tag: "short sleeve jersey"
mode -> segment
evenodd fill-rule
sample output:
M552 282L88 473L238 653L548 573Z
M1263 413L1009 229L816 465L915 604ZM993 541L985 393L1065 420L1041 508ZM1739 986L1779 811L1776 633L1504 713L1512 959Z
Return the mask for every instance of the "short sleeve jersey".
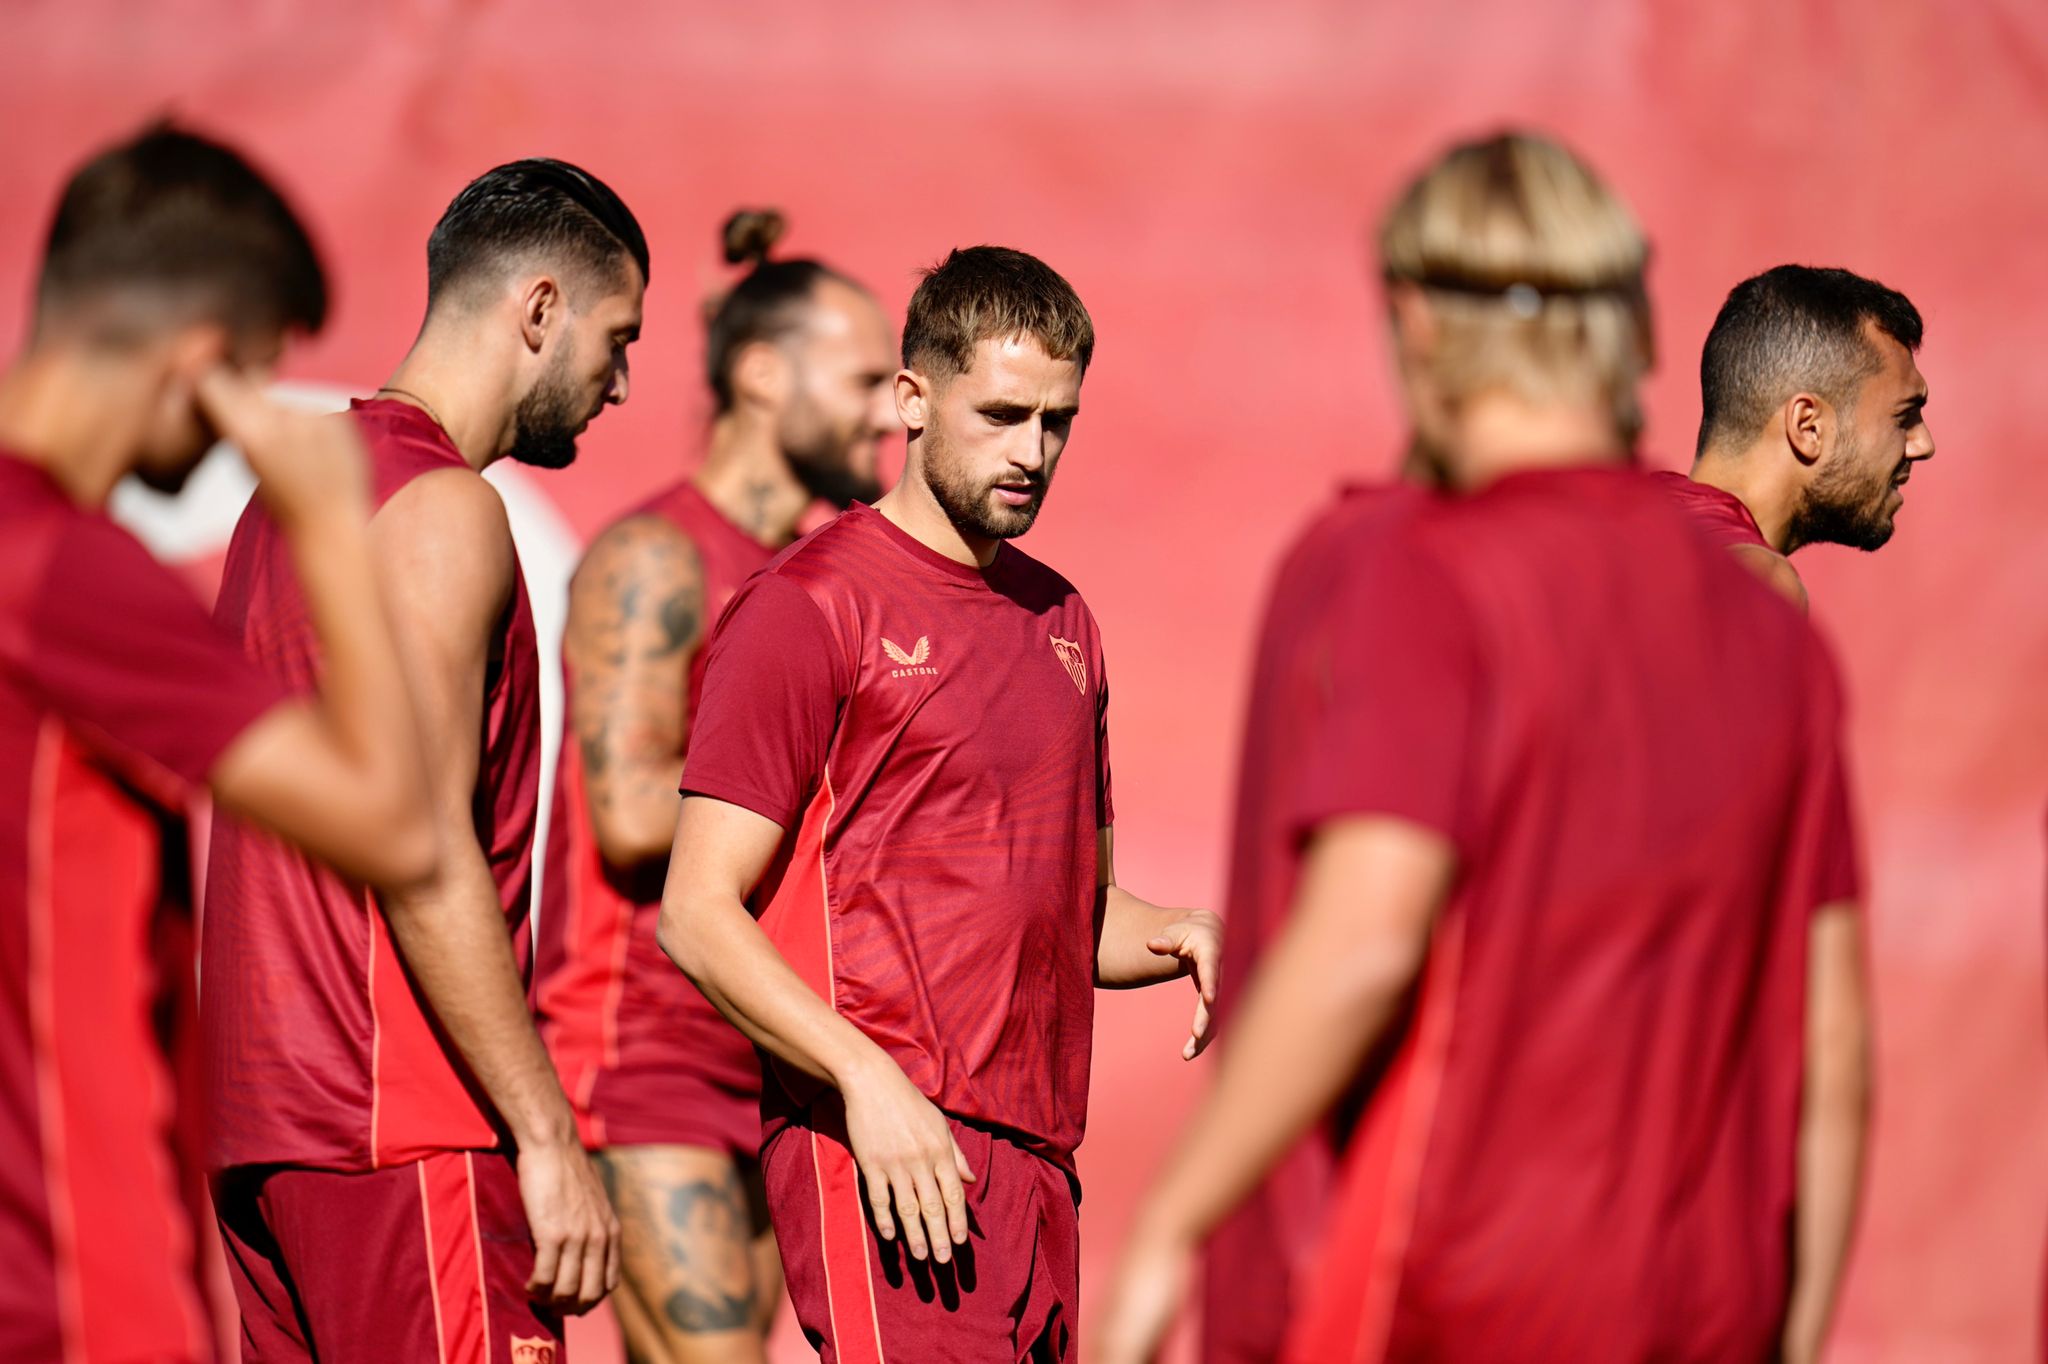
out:
M215 819L202 931L202 1035L210 1098L209 1165L215 1169L254 1163L294 1164L341 1170L374 1169L441 1151L494 1147L504 1137L496 1115L419 999L373 893L244 822ZM515 563L515 587L490 649L474 810L476 836L487 860L522 971L529 956L529 912L539 766L538 654L526 589ZM269 674L296 691L312 688L321 668L317 641L284 539L260 504L252 504L238 525L226 556L216 614ZM408 403L356 402L346 420L357 421L369 449L373 503L378 509L418 476L467 467L439 424Z
M166 1219L179 1203L169 1131L174 1080L157 1031L158 963L151 959L149 902L160 887L156 820L145 801L172 803L203 782L223 750L285 694L248 661L180 581L106 516L77 508L37 466L0 451L0 1263L10 1268L0 1292L0 1358L161 1357L201 1350L206 1328L189 1278L174 1271L171 1250L189 1229Z
M1401 485L1349 485L1309 523L1288 549L1272 582L1256 647L1239 760L1225 916L1225 955L1215 1019L1220 1047L1230 1047L1230 1021L1266 949L1284 925L1296 888L1300 849L1285 798L1320 730L1329 696L1328 647L1330 592L1362 541L1392 525L1426 500L1426 492ZM1348 1098L1331 1117L1296 1143L1256 1190L1209 1238L1206 1251L1202 1336L1205 1361L1226 1364L1273 1359L1292 1313L1300 1281L1318 1249L1342 1137L1354 1110Z
M665 862L634 869L612 868L602 857L590 819L581 751L571 731L571 695L575 681L564 666L564 735L558 761L536 941L536 1011L543 1035L588 1143L593 1148L653 1139L641 1129L640 1109L666 1102L668 1091L642 1082L650 1071L687 1073L744 1102L759 1098L760 1068L755 1049L666 958L656 939ZM666 521L688 540L700 571L703 623L709 630L743 582L773 559L774 552L724 516L687 480L657 494L627 518L653 516ZM709 648L699 645L692 654L679 706L690 721L699 708Z
M1693 522L1716 544L1725 548L1742 545L1770 548L1747 505L1733 494L1675 472L1659 471L1650 477L1678 503Z
M1388 815L1439 833L1458 853L1457 879L1433 936L1416 1003L1352 1141L1317 1282L1292 1328L1289 1359L1515 1358L1541 1340L1543 1356L1587 1360L1764 1358L1771 1352L1787 1285L1809 916L1857 892L1834 670L1804 618L1685 524L1666 492L1632 470L1582 469L1515 475L1469 498L1443 500L1360 549L1335 596L1328 662L1332 700L1290 800L1303 836L1340 817Z
M868 507L857 506L781 555L736 596L714 636L681 789L757 811L788 831L781 854L755 898L763 929L815 990L892 1056L918 1088L953 1117L994 1128L1071 1172L1084 1125L1092 1028L1099 830L1111 824L1106 675L1095 621L1078 593L1060 576L1006 543L986 570L946 559ZM817 1098L815 1083L777 1063L763 1097L771 1135Z

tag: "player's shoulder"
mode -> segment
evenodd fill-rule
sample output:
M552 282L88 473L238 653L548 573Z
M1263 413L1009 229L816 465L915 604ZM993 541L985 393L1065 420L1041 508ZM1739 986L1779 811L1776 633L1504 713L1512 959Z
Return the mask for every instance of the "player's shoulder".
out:
M672 518L648 503L613 519L590 543L579 566L578 577L590 572L623 572L639 577L689 572L700 564L696 539Z
M1735 560L1780 596L1804 613L1809 610L1809 599L1802 579L1788 557L1764 545L1737 543L1728 546L1727 551Z

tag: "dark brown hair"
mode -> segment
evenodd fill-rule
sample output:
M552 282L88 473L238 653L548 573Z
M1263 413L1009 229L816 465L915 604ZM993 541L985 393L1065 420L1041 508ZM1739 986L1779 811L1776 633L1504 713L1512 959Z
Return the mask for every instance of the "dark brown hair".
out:
M275 187L232 149L164 122L94 156L66 184L50 228L38 285L38 312L53 313L84 302L142 291L175 297L238 330L297 327L313 333L323 325L328 307L327 286L316 248L302 222Z
M858 289L862 286L824 264L810 259L772 260L769 254L786 229L786 219L775 209L742 209L729 216L720 232L724 258L730 265L749 264L748 272L726 293L713 299L707 307L706 375L719 414L732 407L732 369L741 350L757 342L778 342L800 330L819 283L830 279Z
M926 272L909 305L902 343L903 365L943 379L969 370L976 346L983 341L1029 336L1053 359L1074 361L1085 374L1096 343L1092 320L1077 293L1066 280L1037 258L1009 248L985 245L953 250L942 264Z

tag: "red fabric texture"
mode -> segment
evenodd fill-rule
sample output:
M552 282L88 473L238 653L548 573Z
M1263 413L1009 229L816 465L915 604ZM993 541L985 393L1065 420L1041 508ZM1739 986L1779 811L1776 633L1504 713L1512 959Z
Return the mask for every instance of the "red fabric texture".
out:
M868 507L856 507L782 554L738 593L715 633L681 789L755 810L789 829L793 846L818 846L817 859L785 857L755 894L763 927L787 952L825 932L820 994L891 1054L920 1089L950 1115L1011 1131L1019 1141L1069 1170L1084 1128L1093 1013L1097 832L1111 821L1106 714L1107 686L1095 622L1071 584L1006 543L986 571L939 556ZM813 1081L777 1064L763 1100L770 1130L801 1113L818 1093Z
M168 1054L191 1027L189 994L179 989L190 954L163 950L177 936L182 858L165 837L178 826L157 802L178 800L204 777L220 752L282 695L209 620L188 589L105 516L79 509L35 465L0 451L0 1265L0 1357L93 1363L131 1359L206 1360L213 1350L197 1284L194 1231L175 1128L186 1100Z
M1330 695L1328 626L1331 587L1375 527L1392 526L1427 496L1411 487L1357 485L1344 488L1291 544L1271 585L1257 644L1238 771L1226 906L1225 958L1215 1017L1218 1049L1230 1047L1231 1019L1265 951L1286 921L1298 874L1300 844L1289 817L1287 787L1315 742ZM1205 1249L1201 1349L1207 1364L1264 1364L1275 1356L1294 1310L1302 1277L1313 1264L1334 1186L1335 1165L1356 1101L1351 1099L1290 1151L1247 1200L1213 1234Z
M1840 751L1840 705L1831 661L1801 616L1685 524L1665 492L1632 470L1587 469L1512 476L1469 498L1440 500L1361 545L1337 589L1328 636L1331 699L1291 804L1304 835L1336 818L1386 814L1443 834L1459 852L1459 878L1437 926L1417 1005L1349 1149L1322 1259L1289 1334L1289 1360L1724 1360L1768 1357L1786 1297L1809 914L1857 892Z
M752 1044L730 1025L662 952L656 939L665 862L624 870L605 865L590 824L580 750L568 715L573 682L565 667L563 728L535 948L537 1018L566 1090L576 1105L586 1145L680 1144L724 1149L751 1161L759 1150L760 1064ZM662 517L688 539L701 567L703 626L706 636L741 583L773 557L770 550L718 512L691 483L675 484L628 515ZM700 642L690 661L686 694L678 700L691 720L698 710L708 649Z
M1696 524L1720 546L1748 545L1770 549L1747 505L1732 493L1693 480L1683 474L1661 471L1651 476L1672 496Z
M501 1139L496 1116L416 995L373 895L247 823L221 816L214 821L202 938L203 1022L211 1112L209 1168L284 1162L340 1170L371 1170L438 1151L494 1147ZM539 768L538 655L523 577L505 614L487 677L475 823L522 968L528 957L530 880ZM310 689L319 674L318 648L283 538L259 505L252 504L238 526L226 561L216 615L277 680L297 690ZM354 403L353 415L368 442L376 507L422 474L465 466L440 426L414 406L392 401Z
M978 1178L966 1187L970 1230L967 1245L955 1247L950 1264L912 1260L900 1237L883 1243L874 1230L862 1182L848 1146L836 1096L827 1096L810 1114L778 1131L763 1152L764 1175L795 1318L823 1364L902 1364L906 1361L1066 1361L1077 1357L1078 1219L1071 1182L1058 1166L997 1135L954 1121L952 1134Z
M248 1167L215 1177L215 1194L220 1230L242 1316L241 1358L244 1364L487 1364L563 1364L561 1319L529 1301L524 1286L535 1264L513 1161L501 1152L449 1152L371 1172Z

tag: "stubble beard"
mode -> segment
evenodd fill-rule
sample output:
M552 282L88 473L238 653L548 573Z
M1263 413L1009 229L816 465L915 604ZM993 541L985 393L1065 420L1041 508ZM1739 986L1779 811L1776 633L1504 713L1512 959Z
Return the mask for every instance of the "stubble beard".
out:
M976 480L954 465L949 445L935 425L922 432L924 481L952 524L965 535L988 540L1005 540L1019 537L1030 530L1042 508L1048 485L1042 474L1032 476L1033 500L1020 508L998 503L992 493L999 480Z
M1797 544L1835 543L1871 553L1886 544L1894 532L1893 514L1888 504L1899 468L1866 474L1860 469L1860 446L1853 431L1844 429L1839 438L1843 447L1806 489L1790 525L1791 540Z

